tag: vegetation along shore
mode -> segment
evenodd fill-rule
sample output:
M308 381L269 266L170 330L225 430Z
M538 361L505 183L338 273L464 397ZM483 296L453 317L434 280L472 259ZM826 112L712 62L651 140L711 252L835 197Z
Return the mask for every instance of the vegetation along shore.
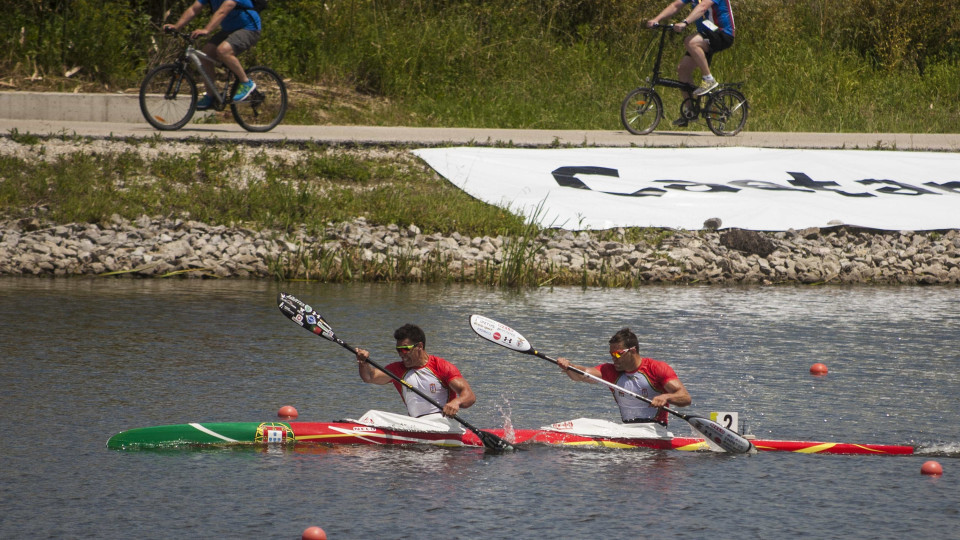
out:
M641 22L661 12L665 0L423 0L414 2L358 0L273 0L264 17L263 37L253 50L243 55L244 66L268 65L287 78L293 97L284 123L554 129L619 129L619 105L628 91L640 85L653 66L652 42L657 33L643 29ZM960 20L943 0L734 0L737 34L734 46L715 57L712 71L724 82L741 82L750 103L749 131L897 133L960 133ZM136 93L147 69L174 58L177 42L159 32L162 24L173 20L194 0L16 0L0 22L0 89ZM676 35L664 57L665 73L672 73L683 47ZM673 117L681 105L677 92L663 91L665 110Z
M0 264L0 275L303 279L327 281L460 282L508 286L580 285L585 286L632 286L646 283L773 284L791 283L960 284L960 231L874 231L840 227L769 233L726 229L693 231L648 228L574 232L539 228L532 220L475 200L451 185L404 148L301 145L252 146L198 142L96 140L64 137L46 139L13 133L0 139Z
M838 228L770 233L644 229L572 232L539 229L531 219L474 200L439 177L402 147L253 146L192 142L93 140L67 136L43 139L15 132L0 136L0 275L216 276L330 280L457 281L518 286L561 284L624 286L653 282L749 283L959 283L958 231L888 232ZM619 129L618 109L622 98L650 72L653 33L642 29L641 21L661 11L664 0L428 0L413 2L274 0L264 15L264 39L243 59L245 65L268 64L286 77L292 96L286 123L556 129ZM750 103L750 131L958 133L960 122L960 17L945 17L942 0L751 0L736 3L737 36L734 47L716 56L713 70L722 81L742 81ZM160 26L183 11L193 0L16 1L0 21L0 90L136 93L145 71L175 55L175 42L159 33ZM664 92L666 111L678 111L680 103L675 92ZM673 66L681 53L678 36L664 62Z

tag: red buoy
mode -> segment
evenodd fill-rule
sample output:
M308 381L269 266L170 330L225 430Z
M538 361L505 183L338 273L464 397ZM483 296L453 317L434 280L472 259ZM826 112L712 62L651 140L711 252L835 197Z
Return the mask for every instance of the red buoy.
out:
M814 363L810 368L810 373L819 376L828 374L828 369L826 365L822 363Z
M939 476L943 474L942 465L936 461L931 461L924 462L921 468L921 473L926 475L930 475Z
M327 536L325 532L322 528L316 526L312 526L306 529L305 529L302 535L302 540L327 540Z
M298 418L298 412L293 406L285 405L280 408L278 412L278 418L285 420L290 420Z

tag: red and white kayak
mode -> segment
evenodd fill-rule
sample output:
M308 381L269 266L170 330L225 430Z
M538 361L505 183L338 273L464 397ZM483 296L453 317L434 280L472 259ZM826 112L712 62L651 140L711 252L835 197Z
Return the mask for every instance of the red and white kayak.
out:
M426 430L371 425L350 421L335 422L265 422L195 423L139 428L122 432L110 438L108 448L128 449L202 445L266 444L381 445L430 445L448 447L483 447L476 434L451 426L449 430ZM704 451L717 449L702 438L674 436L659 426L648 424L623 425L605 421L578 419L536 429L497 429L485 430L515 445L540 444L570 447L645 448L668 450ZM757 450L826 454L904 455L914 453L913 446L877 444L860 444L829 442L751 439Z

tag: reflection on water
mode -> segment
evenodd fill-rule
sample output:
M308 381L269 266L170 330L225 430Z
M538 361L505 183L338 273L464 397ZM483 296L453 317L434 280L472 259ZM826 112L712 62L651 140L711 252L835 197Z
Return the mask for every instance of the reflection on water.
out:
M611 396L602 386L570 382L552 363L492 345L471 332L468 316L477 312L512 326L542 352L588 364L608 361L607 338L624 325L637 331L644 354L672 363L695 399L690 412L735 411L761 437L922 445L920 456L892 458L766 454L745 456L639 450L570 449L534 445L520 452L491 456L478 449L295 446L290 448L115 452L104 449L108 436L134 427L183 422L273 420L280 405L296 405L302 422L357 417L368 409L404 411L394 387L361 384L350 352L294 326L274 306L278 283L233 281L0 279L0 414L4 465L0 470L0 537L129 537L131 529L145 537L261 536L294 538L309 525L322 525L333 538L530 537L640 536L667 527L683 536L851 536L860 538L951 537L957 524L958 491L949 479L960 448L960 369L960 288L647 287L633 290L555 289L516 292L465 286L283 284L283 288L314 305L345 341L369 349L376 360L394 360L392 329L411 321L424 326L429 351L457 363L480 399L462 416L476 426L531 428L580 417L619 419ZM920 464L932 456L941 459L946 473L941 480L919 475ZM814 361L829 365L827 377L812 377L807 370ZM671 418L671 430L682 436L692 431L683 421Z

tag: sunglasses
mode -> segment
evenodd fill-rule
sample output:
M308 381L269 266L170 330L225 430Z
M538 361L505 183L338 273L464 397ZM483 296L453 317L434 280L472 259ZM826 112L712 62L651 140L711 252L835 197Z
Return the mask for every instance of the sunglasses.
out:
M415 345L417 344L409 344L411 345L396 346L396 349L398 353L408 353L417 346Z
M632 347L628 347L630 348L627 348L615 351L611 351L611 355L616 359L620 358L625 354L632 349L634 348Z

